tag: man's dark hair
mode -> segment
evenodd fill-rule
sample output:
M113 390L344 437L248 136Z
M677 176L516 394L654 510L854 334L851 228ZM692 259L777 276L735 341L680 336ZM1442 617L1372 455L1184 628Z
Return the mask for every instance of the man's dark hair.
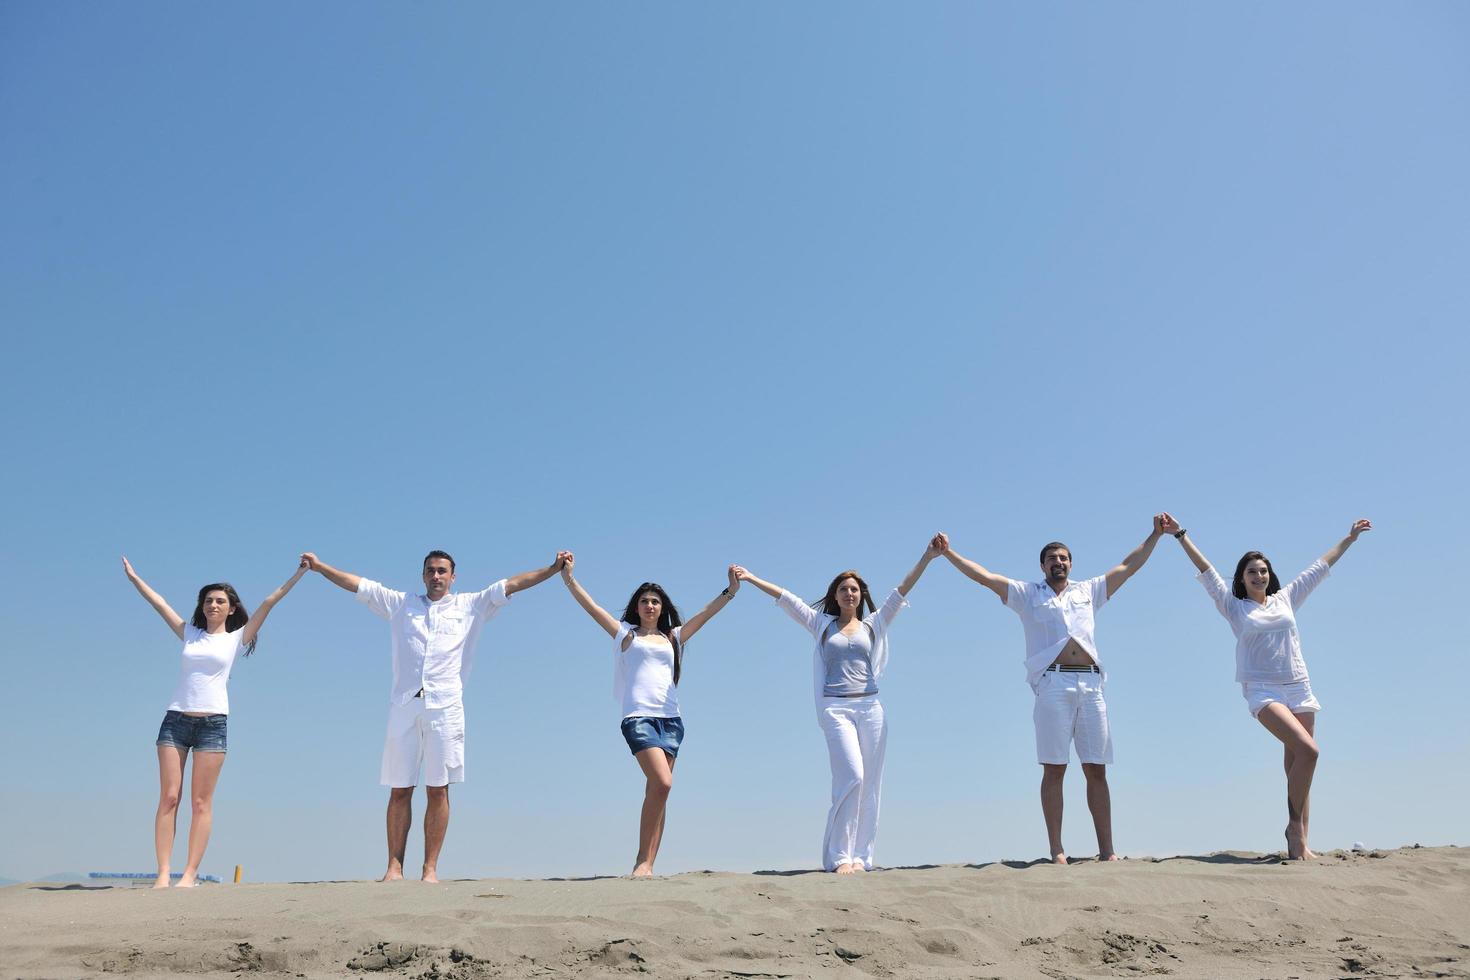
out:
M446 560L450 563L452 572L456 571L455 561L449 553L441 550L431 550L425 557L423 563L425 567L431 559L442 558Z
M1069 558L1071 559L1072 553L1069 547L1064 543L1057 541L1053 541L1044 545L1040 552L1039 561L1043 563L1048 552L1058 549L1065 550Z

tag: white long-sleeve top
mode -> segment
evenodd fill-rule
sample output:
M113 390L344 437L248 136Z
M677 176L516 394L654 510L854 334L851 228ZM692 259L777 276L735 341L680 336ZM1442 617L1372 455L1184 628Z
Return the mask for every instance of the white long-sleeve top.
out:
M814 675L814 696L819 711L823 703L826 669L822 653L822 638L828 626L838 618L813 607L788 591L783 590L775 601L793 619L808 630L814 638L813 669ZM861 620L872 631L873 637L871 664L874 682L880 679L886 667L888 656L887 632L895 616L909 604L902 593L895 587L876 611Z
M1241 682L1289 683L1309 679L1300 647L1295 611L1330 572L1327 561L1318 559L1288 584L1267 598L1265 604L1235 597L1229 584L1211 566L1196 576L1230 625L1236 639L1236 681Z

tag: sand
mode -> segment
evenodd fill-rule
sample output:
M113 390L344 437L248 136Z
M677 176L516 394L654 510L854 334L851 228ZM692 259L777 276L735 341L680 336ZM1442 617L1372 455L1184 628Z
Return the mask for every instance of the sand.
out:
M1372 853L1330 852L1308 865L1240 852L1059 867L1020 863L892 869L849 878L813 872L689 873L647 881L606 878L583 880L465 880L443 884L350 882L222 885L187 891L25 884L0 889L0 976L30 978L125 973L136 976L272 974L303 977L403 977L456 980L496 977L1107 977L1153 975L1188 977L1470 977L1470 848L1411 848Z

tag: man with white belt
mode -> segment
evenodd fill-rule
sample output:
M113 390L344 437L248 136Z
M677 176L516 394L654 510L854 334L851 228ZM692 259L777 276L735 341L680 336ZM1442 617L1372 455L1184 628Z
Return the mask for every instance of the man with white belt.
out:
M423 882L437 883L437 862L449 821L448 785L464 780L464 718L462 697L480 630L517 593L547 580L559 571L567 553L561 551L552 565L500 580L481 592L455 594L450 591L455 579L455 562L447 552L434 550L424 558L422 577L426 592L419 596L391 590L372 580L331 567L310 552L301 556L310 568L355 596L376 614L389 621L392 632L393 682L380 781L391 789L387 812L388 867L382 881L401 879L407 839L412 819L412 795L422 767L427 797L424 824Z
M1079 582L1069 580L1072 563L1071 549L1059 541L1046 544L1039 555L1045 581L1028 583L998 575L953 551L944 537L945 555L960 572L994 592L1021 619L1025 634L1027 680L1036 696L1033 713L1038 761L1043 767L1040 795L1053 863L1068 863L1062 843L1063 780L1074 742L1086 781L1088 805L1094 821L1100 860L1117 860L1112 837L1110 796L1105 767L1113 762L1113 750L1103 694L1105 677L1093 636L1095 612L1147 561L1163 532L1161 515L1156 515L1149 537L1106 575Z

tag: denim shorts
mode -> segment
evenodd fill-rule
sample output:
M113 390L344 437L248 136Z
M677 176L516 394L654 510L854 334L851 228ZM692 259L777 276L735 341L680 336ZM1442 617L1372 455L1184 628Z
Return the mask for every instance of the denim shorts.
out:
M165 715L155 744L200 752L227 752L227 714L193 716L170 709Z
M661 717L633 716L622 719L621 731L633 755L650 748L659 748L672 757L676 758L685 730L679 717Z

